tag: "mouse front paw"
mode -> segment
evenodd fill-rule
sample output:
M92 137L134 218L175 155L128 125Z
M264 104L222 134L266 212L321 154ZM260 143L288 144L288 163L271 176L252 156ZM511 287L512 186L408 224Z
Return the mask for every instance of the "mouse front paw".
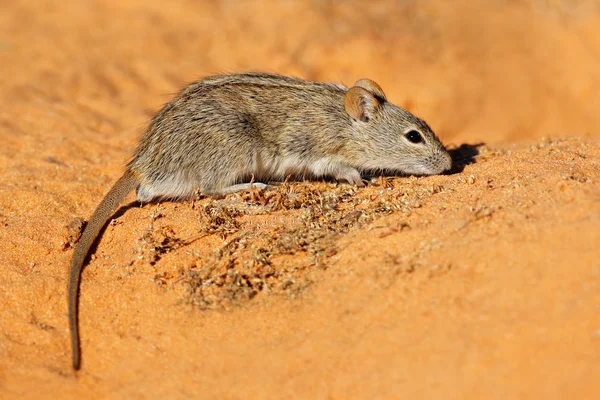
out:
M365 185L360 174L356 169L348 167L342 170L338 171L335 177L338 180L344 180L353 185L360 187L364 187Z

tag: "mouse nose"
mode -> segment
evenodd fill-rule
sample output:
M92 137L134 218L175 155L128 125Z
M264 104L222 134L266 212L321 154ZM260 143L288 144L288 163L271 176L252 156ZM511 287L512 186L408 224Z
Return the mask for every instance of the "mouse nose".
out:
M447 171L451 169L453 163L451 155L447 152L445 154L445 158L446 164L445 162L445 167L444 171Z

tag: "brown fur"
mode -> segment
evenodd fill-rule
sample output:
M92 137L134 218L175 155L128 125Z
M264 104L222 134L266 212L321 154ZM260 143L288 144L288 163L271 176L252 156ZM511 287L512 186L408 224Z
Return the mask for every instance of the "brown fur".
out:
M137 188L137 197L141 202L161 198L186 199L198 191L208 194L226 193L245 188L251 176L263 181L280 180L289 175L315 177L328 176L362 186L361 171L388 171L397 173L426 175L441 173L451 168L450 155L425 122L406 111L388 102L382 88L372 80L362 79L349 89L341 85L315 82L272 74L248 73L207 77L186 87L153 118L122 178L114 185L92 216L83 233L72 259L69 282L69 312L74 368L80 368L80 353L77 312L77 299L81 271L89 250L116 207L132 189ZM417 142L408 139L410 132Z

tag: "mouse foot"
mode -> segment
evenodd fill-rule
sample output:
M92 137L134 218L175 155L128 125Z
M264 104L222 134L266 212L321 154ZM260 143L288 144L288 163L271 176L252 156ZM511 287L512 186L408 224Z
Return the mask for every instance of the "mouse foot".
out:
M262 183L258 182L254 182L252 183L237 184L222 189L219 193L220 194L224 195L234 193L239 191L246 190L256 189L263 190L267 188L267 184Z
M337 172L334 177L338 180L344 180L351 184L361 187L365 186L365 185L360 174L355 168L347 167Z

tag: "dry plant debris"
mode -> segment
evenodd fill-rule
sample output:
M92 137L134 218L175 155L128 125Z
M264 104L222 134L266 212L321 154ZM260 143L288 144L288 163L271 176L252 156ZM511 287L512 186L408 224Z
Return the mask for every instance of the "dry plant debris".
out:
M188 301L204 309L220 308L243 303L262 293L282 295L294 297L302 293L313 281L314 274L327 268L329 259L338 252L337 241L344 235L393 213L408 215L435 194L445 189L438 185L421 185L418 178L379 178L371 180L373 188L359 191L346 184L310 182L285 183L265 190L252 189L220 198L205 198L198 208L199 234L216 235L226 243L209 255L196 253L186 268L181 269L181 276L159 275L159 284L184 282L188 290ZM178 239L173 231L164 229L145 233L144 240L152 245L154 251L147 261L154 264L164 253L190 241ZM252 219L268 213L276 224L258 229L251 223ZM400 231L410 226L404 224L393 229Z

